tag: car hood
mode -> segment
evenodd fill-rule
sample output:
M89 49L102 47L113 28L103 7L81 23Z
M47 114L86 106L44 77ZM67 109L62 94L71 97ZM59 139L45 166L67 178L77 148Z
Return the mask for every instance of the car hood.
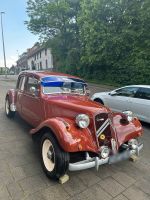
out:
M94 116L98 113L106 113L110 112L109 108L108 108L97 103L91 100L86 96L70 95L56 95L50 96L50 95L45 98L47 115L54 117L67 117L74 118L77 114L82 113L87 114L90 116Z
M96 93L93 95L91 96L93 97L100 96L98 95L103 96L107 95L112 91L108 91L106 92L102 92Z

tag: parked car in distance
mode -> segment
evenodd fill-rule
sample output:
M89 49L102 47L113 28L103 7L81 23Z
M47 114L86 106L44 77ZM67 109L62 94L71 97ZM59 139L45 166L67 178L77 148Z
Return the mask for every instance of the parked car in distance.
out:
M98 103L91 100L87 94L88 90L87 84L81 79L77 77L69 75L51 72L29 71L24 71L18 76L18 80L15 89L11 89L7 92L5 102L5 108L6 116L10 118L14 117L16 112L33 127L30 131L30 133L34 139L39 141L40 155L43 169L47 176L54 179L58 179L65 174L67 170L73 171L86 169L94 167L98 170L99 166L106 163L111 164L129 158L133 155L139 155L139 151L143 148L143 144L138 140L143 132L142 126L137 118L133 117L131 112L119 113L114 113L108 108Z
M116 89L112 91L106 92L95 93L91 98L93 100L100 103L105 105L111 108L113 111L120 112L127 110L129 110L133 112L140 120L145 122L150 123L150 86L148 85L129 85L131 86L127 86Z

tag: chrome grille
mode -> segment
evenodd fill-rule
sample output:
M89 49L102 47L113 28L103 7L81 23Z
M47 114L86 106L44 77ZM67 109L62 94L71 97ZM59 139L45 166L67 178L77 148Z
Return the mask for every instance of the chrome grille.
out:
M95 120L96 131L100 130L99 129L105 122L108 118L108 114L106 113L103 113L96 115Z

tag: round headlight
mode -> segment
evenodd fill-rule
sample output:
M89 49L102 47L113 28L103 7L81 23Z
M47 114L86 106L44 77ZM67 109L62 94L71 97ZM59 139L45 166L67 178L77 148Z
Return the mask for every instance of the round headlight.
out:
M103 159L107 158L109 156L110 152L109 148L105 146L102 146L100 150L100 154Z
M130 148L135 149L137 148L138 144L138 140L134 139L132 139L128 141L128 144Z
M126 115L129 122L131 122L133 119L134 118L133 113L132 111L125 111L122 113Z
M77 125L81 128L87 128L89 126L90 120L88 115L84 114L79 114L78 116L77 114L76 121Z

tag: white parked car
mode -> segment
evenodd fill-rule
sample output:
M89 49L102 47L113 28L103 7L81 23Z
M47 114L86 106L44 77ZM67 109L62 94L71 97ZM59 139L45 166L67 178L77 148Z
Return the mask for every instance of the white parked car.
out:
M95 93L91 98L91 99L107 106L111 108L112 110L117 112L129 110L133 112L135 116L136 116L142 121L150 123L150 85L130 85L132 86L127 86L120 88L114 90L109 92L105 92Z

